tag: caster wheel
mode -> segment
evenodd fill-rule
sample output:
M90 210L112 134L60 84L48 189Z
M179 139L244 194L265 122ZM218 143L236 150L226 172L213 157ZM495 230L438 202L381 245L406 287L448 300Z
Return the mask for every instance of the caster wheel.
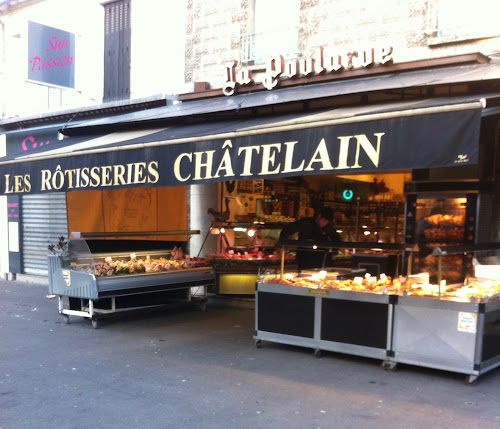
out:
M63 315L63 319L65 324L69 324L69 315Z
M477 376L473 375L469 375L471 376L467 376L465 380L466 384L470 386L474 385L477 379Z
M199 309L200 307L200 311L204 312L208 309L207 308L205 303L201 303L203 304L200 304Z
M262 346L261 340L256 340L255 343L255 347L257 348L261 348Z
M387 371L393 372L396 371L397 367L397 364L394 362L383 362L381 365L384 370Z
M322 350L318 349L315 349L314 352L314 356L318 358L322 357L323 353L322 355Z
M98 322L99 321L95 320L90 321L92 322L92 326L94 329L98 329Z

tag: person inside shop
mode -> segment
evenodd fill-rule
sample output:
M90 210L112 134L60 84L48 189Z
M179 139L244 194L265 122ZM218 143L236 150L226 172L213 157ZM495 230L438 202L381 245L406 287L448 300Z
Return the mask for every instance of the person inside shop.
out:
M310 240L320 242L327 242L325 241L338 242L342 241L333 224L334 214L332 207L324 206L312 217L303 218L287 225L281 231L278 244L283 240L289 240L296 236L298 241L305 241ZM299 271L306 269L322 268L332 266L334 256L338 253L337 249L328 250L322 249L315 250L311 249L298 249L296 253L296 260Z

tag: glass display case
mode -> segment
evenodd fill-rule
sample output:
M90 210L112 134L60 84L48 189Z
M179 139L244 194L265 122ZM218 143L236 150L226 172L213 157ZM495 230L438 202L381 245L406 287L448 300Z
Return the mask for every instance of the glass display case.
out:
M413 262L414 273L425 272L429 273L431 282L436 283L444 280L448 283L462 282L472 267L472 256L457 253L445 255L438 260L434 251L438 248L476 243L476 227L478 195L461 193L449 194L437 193L407 196L406 223L406 242L417 244L419 249ZM442 264L441 276L438 280L437 264Z
M468 384L474 383L478 376L500 366L500 265L480 265L479 254L496 253L500 248L499 243L485 243L480 245L466 245L435 248L436 271L440 276L442 269L441 258L454 254L473 255L478 262L462 284L433 283L428 273L411 274L411 261L418 252L418 246L400 246L399 250L408 267L408 273L394 278L384 275L377 277L368 274L345 279L335 269L316 272L293 272L282 269L279 274L261 276L256 292L256 325L254 339L260 348L262 340L313 348L316 355L325 350L382 359L382 368L393 370L399 362L463 373ZM313 243L286 241L280 245L294 247L305 247ZM335 243L340 246L365 247L367 243ZM314 243L314 246L328 248L332 243ZM393 252L397 250L393 245L385 249Z
M316 355L324 350L381 359L385 359L391 336L394 295L399 287L399 278L393 279L385 275L376 277L366 272L365 268L343 268L331 267L319 270L304 270L300 272L287 269L283 264L280 273L261 276L256 290L256 326L254 338L258 347L263 340L313 348ZM371 243L360 243L346 242L339 243L287 240L278 242L286 254L287 249L339 249L354 248L369 249ZM387 250L404 252L404 247L399 244L385 244Z
M207 258L191 257L185 254L183 248L175 246L171 249L159 250L151 250L132 252L92 253L85 239L80 235L73 233L67 243L67 249L62 256L63 267L78 271L90 273L97 277L111 277L119 275L151 274L204 267L208 267L212 265L211 259Z
M179 247L163 250L99 254L91 252L86 239L90 237L123 237L165 235L191 235L200 231L162 231L158 232L96 233L73 233L67 243L54 254L48 256L49 274L49 293L59 297L59 313L63 315L68 323L70 315L90 318L95 328L98 319L124 309L172 304L180 301L197 303L203 307L207 297L206 290L214 285L215 279L211 260L206 258L192 258L184 254L183 249ZM65 308L63 297L69 297L69 308ZM191 288L196 288L200 291L194 299Z
M335 225L343 241L364 242L403 243L403 233L404 203L394 201L388 202L366 202L354 201L350 203L342 202L325 201L324 204L333 208L336 214Z
M227 223L213 222L210 233L218 236L217 252L213 258L216 277L215 291L219 294L240 295L253 295L255 291L255 285L259 274L269 270L274 271L278 269L281 263L282 255L276 253L276 247L283 224L279 223L249 222ZM282 259L287 266L294 266L295 260L293 253L287 253Z

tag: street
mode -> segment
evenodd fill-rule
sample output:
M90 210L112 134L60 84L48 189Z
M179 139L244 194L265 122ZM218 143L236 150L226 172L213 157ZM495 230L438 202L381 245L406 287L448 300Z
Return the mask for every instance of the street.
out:
M393 372L382 370L380 361L326 352L318 358L308 349L264 342L262 348L256 348L253 341L254 311L243 306L232 306L218 299L209 299L205 313L193 306L105 320L94 330L89 320L71 316L67 325L57 311L57 298L47 298L47 285L0 280L0 429L89 428L301 428L500 428L500 368L482 375L473 387L465 384L466 375L403 365Z

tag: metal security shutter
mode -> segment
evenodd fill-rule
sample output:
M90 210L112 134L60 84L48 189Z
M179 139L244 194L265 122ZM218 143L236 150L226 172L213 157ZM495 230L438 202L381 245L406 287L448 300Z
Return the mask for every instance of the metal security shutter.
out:
M57 243L60 236L67 238L67 222L66 199L65 193L52 193L54 194L28 195L22 197L22 218L23 232L22 230L23 273L35 275L48 275L47 263L48 245Z
M105 102L130 99L130 94L131 38L131 4L130 0L118 0L118 1L104 5L105 10L104 71L104 87L103 102Z

